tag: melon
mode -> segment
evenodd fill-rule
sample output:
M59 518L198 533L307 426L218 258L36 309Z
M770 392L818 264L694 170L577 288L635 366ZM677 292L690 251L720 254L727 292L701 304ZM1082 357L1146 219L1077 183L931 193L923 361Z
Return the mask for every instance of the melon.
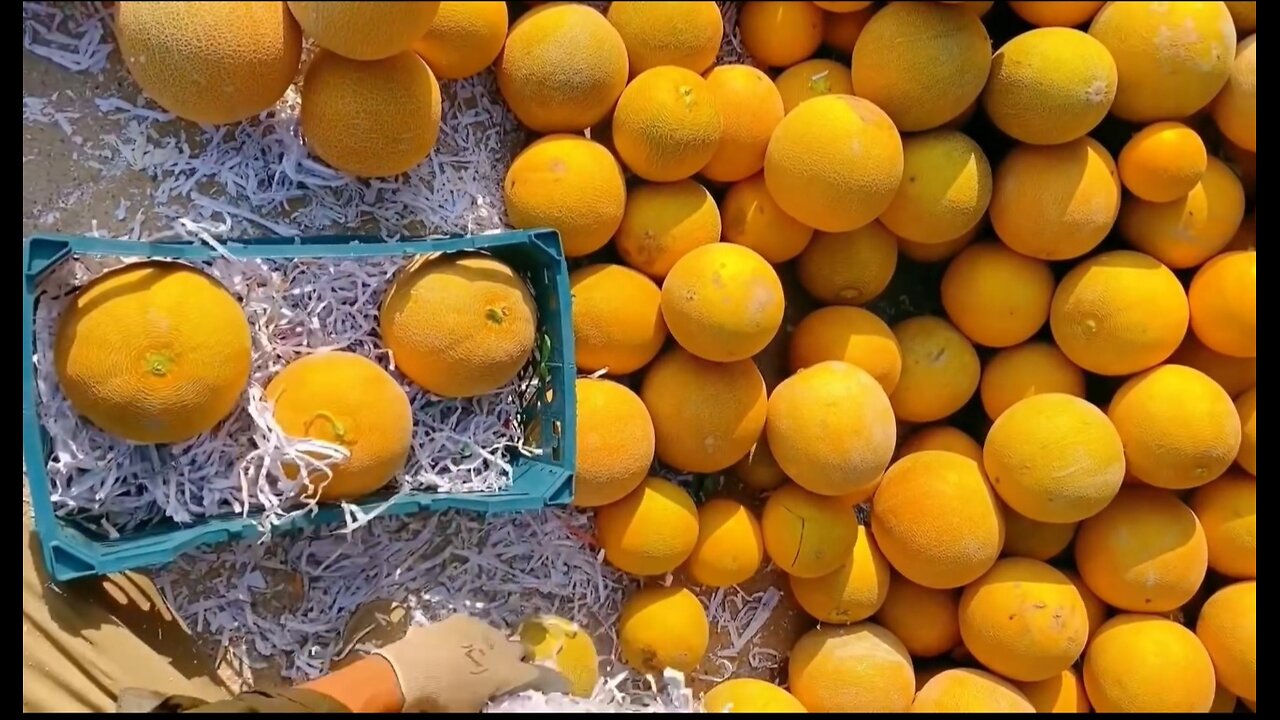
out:
M1125 143L1118 158L1118 169L1122 183L1137 199L1124 203L1122 221L1135 215L1129 211L1130 206L1151 205L1146 214L1150 214L1157 203L1168 203L1184 198L1199 185L1208 168L1209 160L1203 140L1195 130L1182 123L1174 121L1162 121L1148 125L1137 132ZM1142 230L1134 225L1127 229L1122 225L1127 234L1129 229Z
M724 28L720 12L715 2L703 1L664 2L656 4L630 1L618 1L609 3L607 18L625 42L632 77L657 66L678 66L700 74L713 65L720 47Z
M446 397L472 397L494 391L511 382L532 357L538 317L536 305L525 280L503 261L479 253L419 258L399 271L382 301L379 320L382 340L393 355L396 368L429 392Z
M1212 661L1217 681L1230 692L1247 701L1255 701L1257 685L1256 668L1257 649L1256 626L1256 581L1250 580L1229 585L1215 592L1205 603L1197 619L1195 633L1206 649Z
M776 128L766 151L764 173L769 192L783 210L806 225L827 232L846 232L866 225L880 215L892 201L903 177L903 149L898 130L885 112L867 99L846 95L825 95L800 104L785 116Z
M824 17L823 30L823 44L827 47L840 53L846 57L850 57L858 37L867 23L876 11L876 8L869 7L860 11L837 13L828 12Z
M692 70L674 66L658 66L639 74L628 84L618 100L611 127L614 146L623 162L637 175L646 180L668 182L688 178L706 166L716 152L722 137L724 124L716 96L708 82Z
M1249 579L1256 578L1256 479L1240 471L1229 471L1221 477L1197 489L1188 502L1204 530L1208 551L1208 564L1211 569L1227 577Z
M784 308L783 288L777 273L767 261L749 248L731 243L711 243L692 250L677 261L663 281L661 295L662 314L673 338L684 348L699 357L717 362L728 362L750 358L766 348L781 326Z
M645 405L637 395L624 385L604 379L578 378L575 385L576 390L577 448L574 504L579 507L596 507L617 501L632 492L646 477L654 457L655 435L653 423Z
M677 586L667 587L656 586L637 590L623 603L617 630L619 653L623 662L643 673L657 674L667 669L688 673L696 668L705 654L709 643L709 625L704 609L696 596L686 588Z
M761 527L752 512L740 503L724 498L712 498L698 508L698 537L684 568L690 578L704 587L723 588L740 584L753 577L763 561L764 549Z
M506 2L485 0L464 2L453 0L438 3L439 7L430 25L413 46L414 51L420 54L440 79L463 79L477 74L488 68L501 52L508 31L508 11Z
M347 58L362 61L385 59L410 49L429 28L440 10L441 2L305 2L290 0L287 6L301 26L303 33L320 47Z
M979 17L963 8L936 3L901 3L887 5L873 15L857 39L852 58L852 77L855 94L883 109L901 132L915 132L938 127L960 115L978 98L987 80L992 57L991 42Z
M1140 122L1187 117L1209 104L1226 83L1230 75L1237 41L1234 25L1225 4L1218 2L1121 2L1104 5L1092 19L1088 32L1107 48L1115 60L1118 72L1118 85L1112 113L1123 121Z
M816 578L834 572L848 559L857 537L857 522L852 508L838 498L815 494L793 483L788 483L774 492L765 503L761 519L764 547L770 559L782 570L795 577Z
M913 658L929 658L943 655L960 645L961 640L958 622L958 594L955 590L926 588L900 575L894 574L889 583L889 588L883 603L874 616L874 620L898 637Z
M666 352L653 361L642 382L640 394L653 419L657 458L665 464L688 472L709 473L726 469L744 457L761 435L767 415L767 396L763 377L750 359L718 364L699 358L678 347Z
M904 162L903 180L892 202L878 219L894 234L911 241L924 243L945 242L961 235L978 224L985 215L992 196L992 178L990 165L980 146L969 137L956 130L942 129L907 137L903 142Z
M790 693L774 684L756 678L734 678L720 682L703 696L702 707L706 713L803 713L808 712L802 703Z
M495 66L498 87L505 101L520 122L539 133L575 132L592 126L609 116L626 85L628 77L627 49L620 35L598 11L585 5L565 2L542 5L527 12L512 25Z
M777 89L767 75L752 66L731 64L714 67L706 76L707 85L723 119L723 130L716 150L700 172L704 177L716 182L738 182L757 174L763 169L765 153L774 129L784 116L784 103ZM719 24L719 14L716 10L715 15ZM762 179L758 182L763 189Z
M1119 216L1119 230L1126 240L1138 250L1151 255L1172 269L1183 269L1199 265L1224 249L1232 240L1242 223L1245 209L1245 195L1239 179L1226 164L1216 158L1209 158L1203 176L1187 193L1170 202L1156 203L1137 198L1126 199Z
M1082 261L1062 278L1054 294L1050 312L1050 325L1055 343L1073 363L1087 371L1103 375L1128 375L1150 368L1168 359L1181 343L1186 333L1190 316L1187 295L1178 279L1167 267L1148 255L1124 250L1103 253Z
M1070 544L1074 537L1078 523L1050 523L1031 519L1007 507L1004 514L1006 531L1006 537L1002 556L1027 558L1046 562L1060 555Z
M980 577L995 564L1004 542L1004 520L1000 503L977 462L958 454L940 451L922 451L902 457L886 470L873 500L872 531L882 551L895 570L916 583L933 589L946 589L964 586Z
M1215 672L1208 653L1190 630L1172 621L1152 615L1122 614L1111 619L1102 626L1087 651L1083 667L1083 677L1089 701L1095 711L1101 713L1136 712L1154 713L1159 712L1203 713L1209 710L1215 694Z
M310 487L309 493L324 501L351 501L379 490L404 468L411 448L413 419L410 403L403 389L388 373L371 360L352 352L317 352L293 361L273 377L264 391L264 398L270 405L274 421L287 436L321 441L341 447L348 455L329 468L329 472L285 464L292 474L299 472Z
M1239 35L1252 34L1256 29L1256 2L1251 0L1229 0L1224 3L1227 7Z
M1065 1L1054 1L1040 0L1036 1L1010 0L1009 5L1014 12L1030 24L1041 27L1059 26L1064 27L1077 27L1089 21L1105 3L1101 0Z
M627 190L622 168L607 147L584 137L568 134L552 134L536 140L514 158L503 181L503 199L509 221L514 228L552 228L558 231L566 257L580 257L594 252L608 243L623 221Z
M787 478L775 460L768 446L766 436L762 435L743 458L733 466L732 473L743 485L762 492L776 489L786 482Z
M294 80L301 56L301 30L284 4L255 2L186 3L175 5L125 1L117 3L114 19L115 37L128 72L144 93L164 109L184 119L203 124L223 124L247 119L273 107Z
M940 672L923 685L917 694L911 707L911 712L922 713L1034 713L1035 709L1019 689L1007 680L982 670L967 668L954 668Z
M528 661L540 665L551 667L568 682L570 694L588 699L593 692L599 678L598 655L593 641L589 633L579 625L561 617L546 615L538 615L524 620L517 629L517 634L525 648Z
M1237 399L1235 405L1241 421L1242 431L1242 439L1237 459L1238 464L1249 473L1256 476L1256 390L1252 388Z
M684 180L672 183L638 183L628 189L623 216L615 238L615 245L619 255L626 264L658 280L663 279L678 260L695 248L719 241L722 227L720 213L715 201L703 186L692 180Z
M1091 709L1082 679L1075 669L1069 668L1054 676L1040 681L1015 683L1016 687L1023 693L1038 713L1089 713Z
M743 4L738 13L738 29L744 49L757 62L766 66L785 67L793 65L811 56L819 47L822 41L823 12L812 2L785 2L763 1Z
M865 620L877 612L884 603L890 583L890 567L863 524L857 526L857 536L849 553L841 565L831 572L815 578L790 577L790 589L797 602L805 612L822 623L847 624Z
M1201 342L1217 352L1236 357L1251 358L1256 356L1256 250L1228 252L1213 258L1198 270L1192 280L1188 295L1190 306L1190 326Z
M1212 106L1212 115L1220 131L1235 144L1248 151L1256 151L1256 35L1250 35L1239 42L1229 79Z
M913 453L929 450L934 450L955 453L981 464L982 460L982 448L975 440L964 432L954 427L945 425L929 425L916 430L909 435L899 446L896 457L900 458Z
M905 647L892 633L873 623L865 622L846 626L825 626L810 631L800 638L791 650L788 675L791 691L810 712L904 712L910 707L915 687L914 668Z
M974 241L980 232L985 229L985 223L979 222L973 228L954 238L938 243L919 243L898 237L898 246L900 254L919 263L934 263L949 259L958 253Z
M815 232L784 212L768 192L763 174L758 173L731 185L721 200L722 240L745 246L760 254L768 262L776 264L791 260L806 249Z
M950 262L941 280L941 300L949 318L964 335L977 344L993 347L1006 348L1024 342L1036 334L1047 321L1054 288L1053 274L1047 263L1015 253L1002 243L982 242L967 247Z
M942 419L956 412L967 403L977 390L980 376L980 364L976 351L968 339L947 321L931 316L919 316L899 322L892 328L902 352L903 366L899 382L890 397L897 419L910 422L929 422Z
M81 288L62 311L54 339L54 368L61 388L73 410L107 433L133 443L178 443L209 431L236 408L249 381L252 356L250 328L239 302L218 282L201 271L176 263L153 261L127 265L102 274Z
M826 95L853 95L852 81L849 67L833 60L814 58L796 64L781 72L774 82L782 100L785 112L789 112L805 100Z
M1089 626L1089 638L1092 639L1104 622L1109 618L1110 608L1090 589L1077 572L1067 569L1062 569L1063 574L1068 578L1079 593L1085 605Z
M861 307L827 306L816 310L803 318L792 331L789 347L789 365L793 373L826 361L839 360L856 366L870 374L888 394L896 387L902 368L902 355L896 339L889 327L879 317Z
M1224 355L1207 347L1192 333L1188 333L1179 349L1169 358L1168 362L1194 368L1206 374L1221 386L1231 397L1237 397L1256 384L1256 358L1241 358Z
M1084 372L1076 366L1052 343L1036 341L1001 350L989 359L982 372L979 390L982 403L988 417L993 421L1016 402L1031 396L1048 393L1058 393L1080 397L1085 396L1086 384Z
M675 570L691 555L699 533L698 511L691 497L682 488L662 478L647 477L637 488L620 499L596 509L595 522L597 538L605 560L620 570L634 576L662 576Z
M823 10L828 12L840 14L853 13L866 9L875 3L868 1L823 1L815 0L814 4Z
M897 267L897 238L878 221L871 222L854 230L838 232L818 231L796 261L795 270L797 278L806 292L820 302L832 305L863 305L872 301L887 288Z
M570 274L575 361L579 372L593 373L603 370L612 375L626 375L644 367L659 353L667 337L667 329L661 313L661 293L657 285L642 273L622 265L594 264L579 268Z
M867 371L845 362L832 360L819 363L799 371L778 385L769 397L766 430L770 449L782 470L800 486L823 495L844 495L872 485L881 477L892 458L896 437L893 409L883 387Z

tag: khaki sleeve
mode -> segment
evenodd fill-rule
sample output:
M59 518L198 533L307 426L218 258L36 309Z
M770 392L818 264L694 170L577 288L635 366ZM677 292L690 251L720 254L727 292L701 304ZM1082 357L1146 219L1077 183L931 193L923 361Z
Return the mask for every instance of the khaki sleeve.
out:
M302 689L258 690L242 693L228 700L210 702L186 696L164 696L146 691L128 690L121 692L116 711L125 712L164 713L215 713L238 714L267 713L348 713L349 709L331 697L314 691Z

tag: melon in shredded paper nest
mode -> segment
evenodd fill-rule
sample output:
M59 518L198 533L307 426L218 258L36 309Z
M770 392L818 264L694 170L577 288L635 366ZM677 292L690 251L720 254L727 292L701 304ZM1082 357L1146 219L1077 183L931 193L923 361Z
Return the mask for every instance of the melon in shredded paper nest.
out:
M273 107L294 80L301 54L301 31L282 2L185 2L181 3L121 2L116 6L115 29L122 57L130 73L146 95L167 110L187 120L208 124L231 123L251 117Z
M376 61L355 61L332 52L320 51L311 61L305 73L299 119L301 131L309 150L336 169L360 177L380 177L400 174L418 165L433 150L438 137L442 106L440 87L430 68L417 54L407 51Z
M791 690L810 712L904 712L910 707L915 688L915 675L910 656L898 638L877 624L865 622L847 626L825 626L810 631L800 638L790 652L789 677Z
M667 668L689 673L698 666L706 652L709 642L709 625L706 614L697 597L686 588L677 586L669 587L654 586L635 591L624 603L618 622L618 638L621 659L633 668L645 673L658 673Z
M236 299L214 279L189 266L166 262L147 262L129 265L100 275L78 292L60 320L55 338L54 363L61 387L75 411L110 434L136 443L170 443L188 440L211 429L234 410L248 382L251 362L250 327Z
M596 507L617 501L638 487L645 478L654 458L654 426L644 402L630 389L620 383L598 378L579 378L576 382L577 449L574 504L579 507Z
M636 576L662 576L675 570L690 556L698 539L699 525L697 509L692 499L684 489L665 479L649 476L631 493L619 500L597 509L595 517L598 543L608 562L624 572Z
M516 228L550 227L558 231L566 256L573 257L588 255L604 246L619 228L624 216L627 192L623 170L608 148L587 138L570 134L552 134L536 140L517 155L507 171L503 184L503 198L509 221Z
M609 3L607 18L620 35L626 45L632 77L656 66L679 66L701 74L712 66L720 49L725 24L716 3L708 0L674 2L648 2L618 1Z
M278 373L267 386L264 397L272 405L273 417L287 436L318 440L340 446L348 455L326 472L316 467L288 468L308 481L317 497L326 501L353 500L377 491L404 468L410 449L413 419L409 401L404 391L388 373L371 360L350 352L321 352L295 360Z
M561 617L550 615L540 615L526 619L520 625L517 632L531 662L551 667L568 680L571 694L580 697L590 697L599 677L599 660L594 643L589 633L579 625Z
M612 140L621 160L637 175L650 181L669 182L688 178L705 167L715 154L723 135L724 123L716 96L709 83L697 73L682 67L660 66L641 73L627 85L618 100L612 123Z
M734 678L722 682L705 694L702 701L703 709L710 713L807 713L806 709L802 703L787 691L769 682L754 678Z
M355 60L380 60L409 49L430 27L442 4L438 2L399 1L395 2L304 2L292 0L287 4L305 34L323 48Z
M399 370L427 391L447 397L470 397L494 391L511 382L532 356L537 326L537 308L525 280L500 259L478 254L418 258L400 271L384 297L380 317L381 335Z
M658 354L667 338L667 327L661 312L661 291L651 279L638 271L622 265L599 263L579 268L570 274L570 286L573 299L572 312L575 358L579 372L593 373L603 370L612 375L625 375L642 369Z

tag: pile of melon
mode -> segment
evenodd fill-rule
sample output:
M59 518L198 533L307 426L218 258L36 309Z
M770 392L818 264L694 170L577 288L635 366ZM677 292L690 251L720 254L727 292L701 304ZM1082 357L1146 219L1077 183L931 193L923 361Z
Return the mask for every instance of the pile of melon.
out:
M516 3L266 3L246 11L210 5L158 24L147 3L120 3L121 48L142 88L173 113L202 122L229 122L268 108L296 70L300 34L321 47L303 77L301 129L308 148L331 165L357 175L395 175L429 153L441 121L437 80L493 68L503 101L535 137L510 163L502 193L511 226L557 228L571 262L577 384L577 507L592 509L605 561L644 582L625 602L617 629L621 659L643 672L694 671L704 662L711 631L698 592L746 583L774 569L789 600L817 624L790 647L785 685L734 678L706 693L706 707L739 711L1204 711L1256 704L1256 22L1253 2L740 2L727 35L717 3ZM724 492L697 498L675 477L721 476ZM716 64L725 41L749 54L754 64ZM207 92L208 67L234 92Z

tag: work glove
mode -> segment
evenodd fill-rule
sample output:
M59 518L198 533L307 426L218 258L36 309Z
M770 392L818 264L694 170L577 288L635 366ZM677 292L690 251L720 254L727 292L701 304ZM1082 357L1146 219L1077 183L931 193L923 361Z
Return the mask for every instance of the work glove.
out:
M478 712L489 700L502 695L530 690L546 692L568 693L569 683L554 670L525 662L525 646L500 631L470 616L454 615L438 623L410 628L402 639L375 651L392 665L399 683L406 712Z

